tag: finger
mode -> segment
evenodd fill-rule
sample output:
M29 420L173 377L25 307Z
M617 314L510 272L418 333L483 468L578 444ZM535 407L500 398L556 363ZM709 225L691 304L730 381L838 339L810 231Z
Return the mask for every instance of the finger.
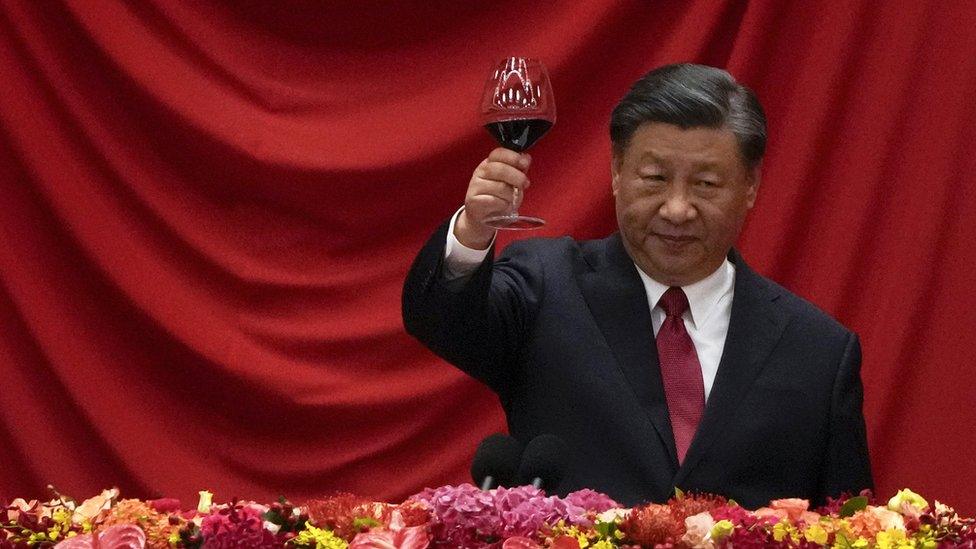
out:
M465 211L469 213L474 220L481 222L486 218L495 215L502 215L512 210L512 202L507 199L493 195L476 195L469 198L465 205Z
M520 187L499 181L479 179L476 178L469 188L467 196L474 196L482 194L500 197L506 200L511 200L514 190Z
M498 147L489 153L488 160L494 162L500 162L517 168L523 171L527 170L531 164L531 156L526 153L521 154L517 152L502 147Z
M483 179L502 182L513 186L517 186L521 188L527 188L530 183L526 174L513 166L507 164L496 162L490 162L481 169L480 177Z

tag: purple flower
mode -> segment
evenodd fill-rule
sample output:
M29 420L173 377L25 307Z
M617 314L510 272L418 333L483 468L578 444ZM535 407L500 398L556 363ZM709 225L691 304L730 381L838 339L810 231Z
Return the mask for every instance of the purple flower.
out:
M584 489L568 494L564 500L575 506L580 507L595 513L601 513L610 509L622 507L621 505L606 495L590 489Z
M462 484L456 487L450 485L434 489L429 488L418 494L414 495L410 499L424 503L430 510L433 517L431 532L434 542L448 546L477 548L485 546L500 539L502 531L502 523L491 493L482 491L470 484Z
M592 491L581 491L572 499L547 496L542 490L529 486L510 488L503 487L487 492L482 491L468 483L456 487L450 486L434 489L428 489L410 498L427 504L434 518L432 529L434 541L456 546L471 547L480 547L515 536L535 537L545 525L553 525L561 520L573 525L588 526L593 525L588 515L592 511L601 511L617 505L611 499Z

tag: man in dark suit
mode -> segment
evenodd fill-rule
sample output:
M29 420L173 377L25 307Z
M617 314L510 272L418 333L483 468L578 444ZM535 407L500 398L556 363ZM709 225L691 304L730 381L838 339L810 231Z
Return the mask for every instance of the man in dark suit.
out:
M512 435L524 442L548 432L567 442L571 466L558 492L588 487L607 493L625 504L666 500L676 488L723 494L753 509L781 497L803 497L817 504L831 496L872 487L862 407L860 348L856 335L807 302L752 271L732 246L756 197L766 136L764 114L753 93L717 68L684 64L662 67L641 78L615 108L611 119L612 183L620 232L601 240L530 239L511 244L497 261L492 259L494 230L484 224L485 218L511 210L528 185L529 156L498 148L474 170L463 208L435 232L416 259L404 286L403 312L406 329L442 357L491 387L499 396Z

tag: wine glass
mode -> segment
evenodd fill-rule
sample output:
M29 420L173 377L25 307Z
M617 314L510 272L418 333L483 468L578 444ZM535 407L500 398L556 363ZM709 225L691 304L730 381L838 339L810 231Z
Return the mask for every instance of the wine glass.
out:
M555 122L556 114L554 98L548 74L543 64L537 59L521 57L509 57L494 65L485 86L481 103L481 118L487 131L504 147L517 152L525 151L547 132ZM498 229L532 229L540 227L546 223L540 218L518 214L517 207L520 201L520 190L515 188L513 194L512 210L506 214L485 218L485 224Z

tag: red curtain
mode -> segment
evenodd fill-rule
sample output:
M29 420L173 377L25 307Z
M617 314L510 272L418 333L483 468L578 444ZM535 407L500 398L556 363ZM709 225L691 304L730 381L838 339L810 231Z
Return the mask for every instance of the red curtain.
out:
M399 289L411 259L430 231L460 205L471 170L494 145L477 119L476 105L491 60L513 53L541 57L551 70L559 121L534 150L533 187L523 208L550 221L536 236L600 237L615 228L609 182L608 114L633 80L663 62L694 61L725 67L757 92L767 109L771 135L760 199L739 243L753 266L832 313L863 337L866 408L873 462L881 495L906 485L976 514L974 367L976 156L971 129L976 121L976 4L967 1L679 2L417 2L234 1L0 0L0 498L45 496L47 483L79 498L116 484L130 497L175 496L190 500L204 487L224 496L304 498L339 489L394 501L426 486L462 481L479 438L505 426L497 401L487 390L453 370L404 334L399 314Z

